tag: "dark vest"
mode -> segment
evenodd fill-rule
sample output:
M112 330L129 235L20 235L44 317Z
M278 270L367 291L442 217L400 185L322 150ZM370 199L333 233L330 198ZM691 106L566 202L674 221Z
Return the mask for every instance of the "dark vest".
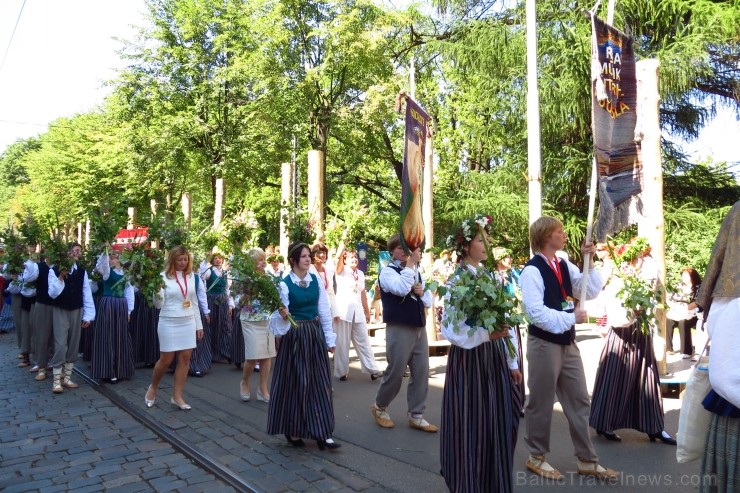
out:
M307 287L302 287L295 284L290 275L286 276L283 281L288 288L289 310L290 313L296 321L314 320L319 316L318 303L319 303L320 291L318 285L318 279L314 274L308 273L311 277L312 281Z
M563 311L562 303L566 301L563 297L558 280L553 270L545 259L540 255L536 255L526 264L536 267L539 271L544 282L544 305L552 310ZM562 334L556 334L542 329L530 323L529 328L529 333L539 338L552 343L563 345L569 345L575 341L575 326L573 326L567 331ZM563 259L558 259L560 270L562 275L564 288L567 295L572 297L572 287L567 264Z
M83 286L85 270L81 265L77 264L75 271L67 275L64 281L65 287L60 295L55 300L55 306L70 311L83 308ZM54 274L58 276L58 271L56 267L53 267Z
M383 289L381 283L377 282L381 293L381 300L383 308L383 321L397 324L403 324L415 327L425 327L426 323L426 319L425 308L423 302L411 292L403 297L394 294ZM394 265L390 264L384 268L390 268L400 274L403 269Z
M108 280L104 280L102 283L103 285L103 289L102 296L123 298L124 296L125 283L122 280L124 276L115 272L111 269Z
M43 261L37 263L38 265L39 276L36 282L37 289L36 300L39 303L46 305L54 305L55 301L48 294L48 280L49 266Z

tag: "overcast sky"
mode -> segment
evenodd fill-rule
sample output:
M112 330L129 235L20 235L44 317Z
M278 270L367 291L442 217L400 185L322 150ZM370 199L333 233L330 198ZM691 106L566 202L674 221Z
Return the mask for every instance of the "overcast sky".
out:
M143 25L144 0L24 0L0 0L0 82L0 153L17 140L37 135L47 130L47 124L57 118L88 111L101 102L110 89L103 87L104 81L112 79L122 63L116 52L121 46L113 37L131 39L135 31L130 25ZM724 110L703 130L699 139L687 147L697 161L711 154L715 161L739 162L740 125L732 112ZM380 0L387 6L402 6L407 0ZM11 42L11 35L17 20L18 24Z

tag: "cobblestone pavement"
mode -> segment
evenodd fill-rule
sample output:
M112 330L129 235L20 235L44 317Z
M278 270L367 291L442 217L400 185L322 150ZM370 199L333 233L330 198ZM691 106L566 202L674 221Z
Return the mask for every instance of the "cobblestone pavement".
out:
M169 404L172 375L165 375L154 408L146 409L144 396L152 370L140 367L132 380L102 385L102 393L77 376L80 387L57 396L51 393L51 381L36 382L26 368L17 368L15 334L0 335L0 359L5 369L0 390L0 492L41 491L173 491L214 493L240 490L266 492L358 492L433 493L448 491L439 472L439 436L407 428L405 418L406 384L388 409L397 426L392 429L379 429L369 412L378 384L362 373L353 353L348 381L334 379L335 439L343 446L336 452L321 451L309 440L304 448L288 446L283 437L266 435L267 403L239 400L240 371L230 364L216 364L205 378L188 377L184 398L194 409L182 412ZM568 492L620 491L681 492L698 491L694 484L699 466L698 462L680 465L675 463L675 448L647 441L645 435L632 430L620 430L623 440L620 444L593 437L601 462L625 473L619 484L595 484L571 473L575 465L566 421L556 403L549 460L567 475L563 483L544 482L524 469L527 451L523 441L523 422L514 456L514 492L541 492L543 487ZM183 454L115 403L121 401L130 405L134 414L165 428L166 432L244 483L241 488ZM426 416L431 423L439 424L446 357L430 357L430 384ZM579 342L590 389L603 342L598 334L579 329ZM676 432L679 399L664 399L667 431ZM383 331L371 339L381 369L384 365ZM256 393L258 374L252 377L252 395ZM87 372L87 363L79 362L77 366Z

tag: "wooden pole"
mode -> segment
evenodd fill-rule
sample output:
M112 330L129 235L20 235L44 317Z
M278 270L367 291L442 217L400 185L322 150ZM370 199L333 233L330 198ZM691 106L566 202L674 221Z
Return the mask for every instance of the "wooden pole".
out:
M308 181L308 208L310 221L312 222L317 241L324 241L325 201L325 191L324 187L325 179L324 155L322 151L318 150L310 150L308 153L308 171L307 175Z
M529 217L530 225L542 215L541 180L540 122L537 71L537 37L535 0L526 0L526 31L527 53L527 133L528 167Z
M661 133L659 118L659 107L660 97L658 89L659 73L659 61L655 59L638 61L636 65L639 131L641 135L641 152L643 168L643 185L642 189L643 219L638 225L638 235L647 239L651 247L651 255L658 265L659 285L664 287L666 275L665 268L665 251L663 195L663 177L660 141ZM661 374L665 374L667 369L665 354L665 348L655 344L658 367ZM657 315L658 333L664 342L666 335L666 322L664 310L658 310ZM661 301L665 302L665 292Z
M215 184L215 197L214 212L213 229L218 228L223 218L223 209L225 197L225 187L223 178L217 178Z
M287 253L290 240L288 232L287 222L289 219L289 211L293 204L293 183L294 171L292 162L286 162L281 164L281 193L280 230L279 251L284 255Z

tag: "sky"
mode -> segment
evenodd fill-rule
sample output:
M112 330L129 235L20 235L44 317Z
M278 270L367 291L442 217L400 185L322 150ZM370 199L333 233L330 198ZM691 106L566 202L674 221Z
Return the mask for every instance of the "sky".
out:
M144 0L0 0L0 154L10 145L20 139L32 137L47 131L48 123L58 118L86 112L102 103L110 88L104 86L105 81L114 79L116 69L124 66L117 53L122 44L112 38L132 39L135 33L134 25L143 26ZM684 147L696 162L710 155L716 161L740 162L740 152L736 144L740 136L740 123L731 111L723 110L702 131L699 138ZM385 0L387 6L398 6L406 0Z

